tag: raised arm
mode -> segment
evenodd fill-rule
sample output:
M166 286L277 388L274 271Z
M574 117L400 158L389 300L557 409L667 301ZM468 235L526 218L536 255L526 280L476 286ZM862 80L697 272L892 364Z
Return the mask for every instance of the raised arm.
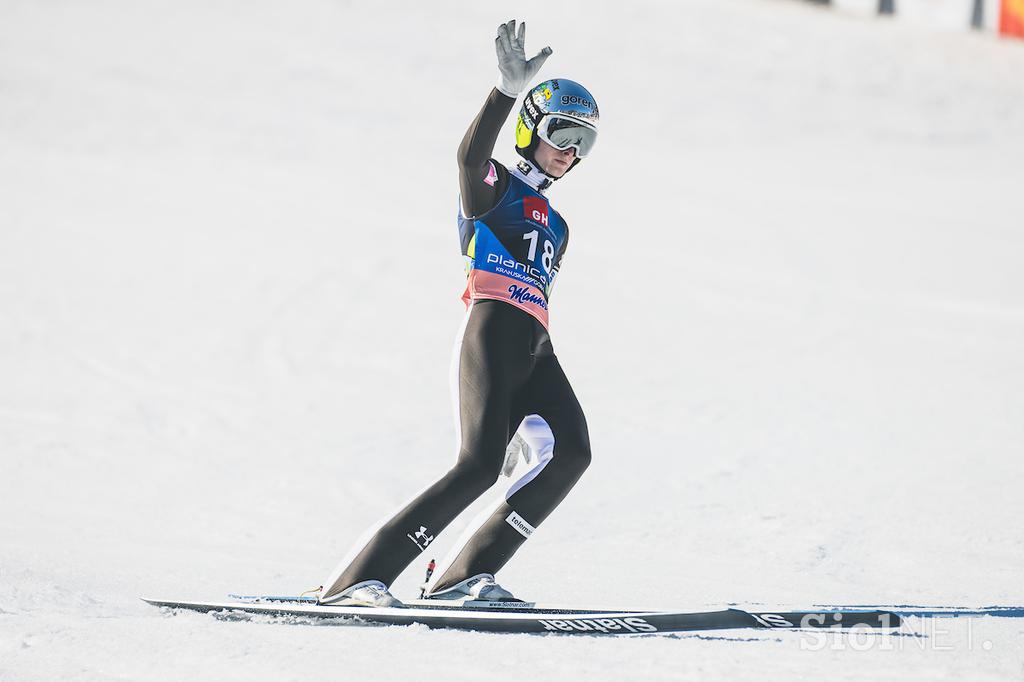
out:
M471 217L483 214L494 207L507 186L507 170L500 164L492 160L493 149L501 128L516 100L503 94L496 87L490 93L483 107L466 132L458 151L459 176L464 216Z
M517 32L515 19L499 26L495 43L500 75L499 85L491 91L483 107L469 127L459 147L458 156L463 212L466 217L478 216L493 208L502 195L507 185L507 170L493 159L492 155L498 135L519 94L535 75L552 51L550 47L546 47L530 60L525 59L525 23L520 24Z

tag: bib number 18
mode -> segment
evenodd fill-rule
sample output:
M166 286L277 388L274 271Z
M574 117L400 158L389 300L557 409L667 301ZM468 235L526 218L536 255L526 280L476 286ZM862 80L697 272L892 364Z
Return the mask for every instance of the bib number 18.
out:
M549 240L544 240L542 260L542 264L546 272L550 273L553 265L554 249L552 242ZM528 254L528 258L531 262L535 260L539 235L538 230L535 230L523 235L523 239L531 241Z

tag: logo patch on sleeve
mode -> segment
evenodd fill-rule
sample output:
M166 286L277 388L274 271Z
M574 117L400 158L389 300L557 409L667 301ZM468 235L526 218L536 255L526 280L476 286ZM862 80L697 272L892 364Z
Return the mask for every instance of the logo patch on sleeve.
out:
M549 226L548 209L548 203L543 197L527 196L523 198L524 216L527 219L545 226Z
M488 172L484 180L485 183L490 186L495 186L498 179L495 166L492 161L488 161Z

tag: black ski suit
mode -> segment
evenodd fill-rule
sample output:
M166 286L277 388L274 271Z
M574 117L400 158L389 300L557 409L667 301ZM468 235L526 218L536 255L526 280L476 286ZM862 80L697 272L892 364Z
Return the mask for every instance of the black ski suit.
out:
M552 210L543 214L543 223L507 226L494 249L511 256L520 272L537 271L537 285L530 292L542 291L545 301L526 306L529 294L513 291L511 302L498 298L502 291L479 284L467 288L467 314L459 334L453 359L453 396L459 424L460 450L454 467L389 518L367 531L324 586L320 601L325 602L351 586L371 579L390 585L454 518L497 482L507 446L526 415L540 415L554 436L553 454L516 483L463 546L454 548L454 558L441 569L429 591L438 592L480 573L495 574L558 505L588 466L592 455L584 413L556 357L546 326L546 299L567 241L567 228L558 248L540 255L533 227L543 228L562 219ZM472 236L463 231L463 254L471 258L482 240L476 216L486 217L518 190L527 209L547 211L546 200L490 157L499 131L515 100L494 90L465 135L458 153L463 223L478 230ZM528 282L528 276L505 271Z

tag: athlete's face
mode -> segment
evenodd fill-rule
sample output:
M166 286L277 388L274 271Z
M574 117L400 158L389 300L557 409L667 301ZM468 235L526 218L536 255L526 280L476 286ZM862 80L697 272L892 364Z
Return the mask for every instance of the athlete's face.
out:
M542 169L549 175L553 177L560 178L568 169L576 159L575 149L571 147L565 150L559 150L542 140L538 140L539 143L535 151L535 159Z

